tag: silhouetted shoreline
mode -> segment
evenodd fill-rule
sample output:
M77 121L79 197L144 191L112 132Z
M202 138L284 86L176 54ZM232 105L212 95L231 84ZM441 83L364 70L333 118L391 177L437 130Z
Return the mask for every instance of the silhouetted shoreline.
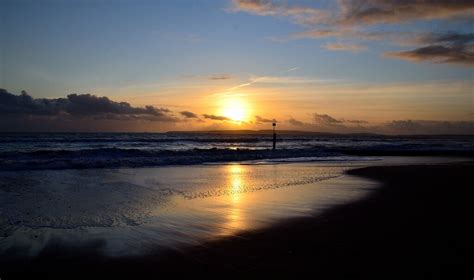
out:
M1 263L0 275L1 279L14 279L29 276L31 280L45 277L89 279L94 278L160 278L168 274L172 276L204 274L220 277L252 275L262 271L266 275L330 279L472 279L474 258L473 231L469 227L472 223L472 178L474 163L460 164L370 167L348 171L349 175L360 176L381 182L381 187L362 200L331 209L317 217L288 220L272 227L206 243L201 246L169 251L133 258L121 258L111 259L92 254L90 248L63 248L59 246L47 248L40 256L30 262L8 261ZM93 248L102 244L89 244Z

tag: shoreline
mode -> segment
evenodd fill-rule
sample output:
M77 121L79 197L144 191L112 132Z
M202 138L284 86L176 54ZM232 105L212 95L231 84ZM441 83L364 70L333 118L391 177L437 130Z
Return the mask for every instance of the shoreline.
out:
M469 228L473 207L469 205L473 192L469 187L474 169L474 163L398 166L376 166L349 170L347 174L377 181L382 185L365 198L351 203L335 207L316 217L290 219L267 228L220 239L197 246L136 257L110 258L90 254L88 250L81 251L81 247L72 252L61 248L51 248L29 262L6 261L0 264L0 278L14 279L30 276L36 278L61 278L66 275L79 279L101 277L129 278L139 275L174 275L197 274L226 276L230 271L233 275L248 275L260 272L270 275L293 277L302 276L304 272L322 279L394 278L401 279L443 279L472 278L473 268L473 232Z

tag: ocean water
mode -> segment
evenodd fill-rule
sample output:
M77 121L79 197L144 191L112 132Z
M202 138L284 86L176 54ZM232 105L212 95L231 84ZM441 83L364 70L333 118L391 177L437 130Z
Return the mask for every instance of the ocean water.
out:
M310 161L352 161L360 159L366 160L365 156L408 154L416 155L422 153L431 154L472 155L474 151L474 136L410 136L338 135L286 134L277 136L277 151L271 151L272 136L268 134L243 133L239 134L225 133L24 133L2 133L0 137L0 170L72 169L132 167L179 165L251 161L267 162Z

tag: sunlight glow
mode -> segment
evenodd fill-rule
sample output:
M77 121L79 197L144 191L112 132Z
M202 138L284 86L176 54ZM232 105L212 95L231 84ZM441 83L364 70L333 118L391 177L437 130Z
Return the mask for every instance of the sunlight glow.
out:
M231 96L233 97L226 97L226 98L222 100L221 109L221 114L226 117L236 122L243 122L247 120L248 119L249 111L249 107L247 103L241 98L236 96Z

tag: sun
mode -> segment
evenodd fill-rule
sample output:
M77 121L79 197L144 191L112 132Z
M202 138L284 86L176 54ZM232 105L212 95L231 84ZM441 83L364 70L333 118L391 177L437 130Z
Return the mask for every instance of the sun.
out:
M249 107L247 103L242 99L239 97L232 96L234 97L230 97L223 99L221 107L221 115L222 115L236 122L244 122L247 120L249 112Z

